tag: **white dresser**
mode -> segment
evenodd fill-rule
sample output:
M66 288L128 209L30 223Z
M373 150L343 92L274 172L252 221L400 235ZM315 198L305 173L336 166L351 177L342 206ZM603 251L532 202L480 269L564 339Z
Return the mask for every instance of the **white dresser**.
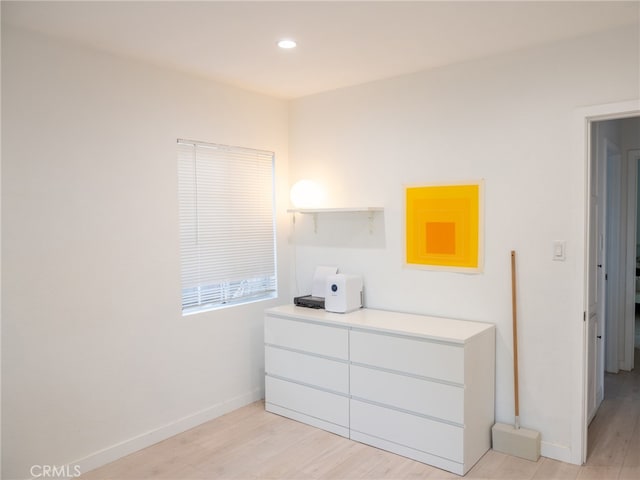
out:
M367 309L341 314L286 305L267 310L265 317L265 402L267 410L461 475L465 474L491 446L491 428L494 423L495 327L491 324Z

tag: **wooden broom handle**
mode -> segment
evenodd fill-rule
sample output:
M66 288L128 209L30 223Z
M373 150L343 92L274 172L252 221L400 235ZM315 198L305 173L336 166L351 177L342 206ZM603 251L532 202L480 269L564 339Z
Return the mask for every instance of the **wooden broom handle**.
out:
M519 423L519 397L518 374L518 360L517 337L517 314L516 291L516 252L511 250L511 275L512 297L512 315L513 337L513 357L514 379L514 392L515 410L516 424Z

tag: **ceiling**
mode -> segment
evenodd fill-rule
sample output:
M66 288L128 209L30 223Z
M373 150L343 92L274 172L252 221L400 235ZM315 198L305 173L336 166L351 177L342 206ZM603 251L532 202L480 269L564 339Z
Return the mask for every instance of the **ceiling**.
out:
M13 25L80 42L99 49L199 75L246 89L282 98L294 98L556 41L640 23L640 1L624 2L570 2L398 1L324 1L250 2L246 1L38 2L2 2L2 25ZM296 38L299 47L288 51L277 48L276 41L284 37Z

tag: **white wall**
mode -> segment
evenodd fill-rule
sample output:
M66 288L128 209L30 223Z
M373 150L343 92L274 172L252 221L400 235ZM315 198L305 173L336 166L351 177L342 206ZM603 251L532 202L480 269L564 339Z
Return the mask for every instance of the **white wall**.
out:
M286 238L280 238L281 299L181 318L180 299L176 138L186 138L276 151L279 211L287 207L287 107L284 102L124 59L3 26L2 33L2 236L2 381L2 431L3 479L28 478L30 465L80 463L83 471L197 423L257 399L263 396L262 309L289 299ZM288 222L283 212L278 222Z
M329 246L320 242L303 242L295 247L299 291L307 292L314 265L337 264L344 272L364 274L367 306L497 323L496 421L513 423L510 273L510 249L518 251L518 278L521 423L542 433L542 454L563 460L575 459L581 445L574 444L571 419L580 406L572 403L579 380L571 378L581 355L569 340L582 327L584 304L584 274L585 162L576 161L574 139L576 111L582 107L638 98L638 31L629 29L537 48L304 98L292 103L290 137L291 181L311 177L323 183L329 192L327 206L385 206L383 239L366 246L335 242ZM402 242L403 186L485 179L485 268L483 274L471 275L414 270L402 268ZM565 262L552 261L553 240L566 240L567 257Z

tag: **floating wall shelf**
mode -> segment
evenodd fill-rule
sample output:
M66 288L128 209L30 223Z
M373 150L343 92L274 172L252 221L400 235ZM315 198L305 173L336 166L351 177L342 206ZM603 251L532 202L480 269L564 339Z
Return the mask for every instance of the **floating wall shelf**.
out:
M298 208L288 209L287 212L290 213L316 214L319 213L347 213L370 212L379 212L384 211L384 207L357 207L353 208Z
M297 208L287 209L287 212L294 214L293 221L295 223L295 213L306 214L312 214L314 223L314 232L317 233L317 215L325 213L369 213L369 229L370 233L373 233L373 225L374 217L377 212L384 212L384 207L348 207L346 208Z

